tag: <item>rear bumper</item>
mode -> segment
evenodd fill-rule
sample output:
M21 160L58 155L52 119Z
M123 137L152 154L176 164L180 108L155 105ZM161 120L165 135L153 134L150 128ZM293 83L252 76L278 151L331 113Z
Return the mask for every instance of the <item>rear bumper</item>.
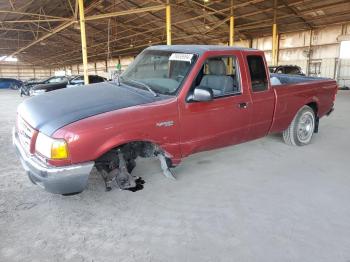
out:
M34 184L38 185L43 188L47 191L52 193L61 194L66 194L79 192L83 191L87 184L90 173L94 165L93 161L80 164L61 167L48 166L39 161L35 156L29 155L25 152L19 141L18 135L14 127L12 134L13 138L13 142L16 152L20 159L21 163L27 174L29 178Z

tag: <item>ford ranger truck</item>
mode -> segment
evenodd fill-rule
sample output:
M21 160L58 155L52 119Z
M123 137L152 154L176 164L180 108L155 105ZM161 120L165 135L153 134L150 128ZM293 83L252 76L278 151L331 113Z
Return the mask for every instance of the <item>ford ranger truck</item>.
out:
M13 132L13 142L22 164L32 182L50 192L65 195L82 192L87 185L90 172L96 169L103 177L107 191L114 186L134 191L143 188L143 180L132 175L132 171L136 164L136 157L155 157L159 158L164 175L174 179L173 168L180 164L182 159L194 153L237 144L263 137L272 133L283 133L283 139L288 145L301 146L309 144L314 133L318 132L320 119L332 112L337 90L337 86L335 80L278 74L270 75L263 52L258 50L223 46L189 45L175 45L171 46L152 46L140 53L126 71L114 81L55 91L25 100L18 107L17 122Z

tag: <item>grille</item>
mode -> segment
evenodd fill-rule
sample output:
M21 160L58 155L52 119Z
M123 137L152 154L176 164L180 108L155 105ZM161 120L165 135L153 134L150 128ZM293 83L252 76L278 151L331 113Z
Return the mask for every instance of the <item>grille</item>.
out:
M18 134L20 142L22 146L28 154L29 152L30 154L30 150L31 140L32 138L34 133L34 129L27 124L20 116L18 116L17 125Z

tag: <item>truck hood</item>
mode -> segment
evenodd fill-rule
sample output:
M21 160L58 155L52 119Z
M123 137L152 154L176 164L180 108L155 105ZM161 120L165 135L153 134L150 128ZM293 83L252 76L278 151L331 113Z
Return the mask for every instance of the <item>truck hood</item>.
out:
M28 99L21 103L18 108L18 115L24 119L29 125L43 133L50 136L57 130L62 127L79 120L99 114L128 107L154 102L166 98L163 96L154 97L146 91L145 91L123 85L119 86L106 82L103 83L93 84L86 86L61 89Z

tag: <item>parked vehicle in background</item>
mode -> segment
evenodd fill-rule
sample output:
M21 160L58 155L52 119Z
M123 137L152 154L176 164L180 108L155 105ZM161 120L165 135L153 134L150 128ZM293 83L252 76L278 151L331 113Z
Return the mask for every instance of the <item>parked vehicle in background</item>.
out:
M38 95L43 93L52 91L64 88L66 88L67 85L69 80L68 77L64 76L56 76L48 79L39 84L37 84L31 85L29 93L32 96Z
M105 181L107 191L115 183L122 189L135 191L143 187L142 180L131 173L135 166L137 157L158 157L165 176L174 178L171 168L179 165L182 159L194 153L237 144L263 137L271 133L282 133L285 143L296 146L303 146L309 144L314 134L318 132L319 122L322 117L330 114L333 110L338 85L335 80L277 74L273 75L281 84L271 85L264 52L260 50L219 46L185 45L173 46L152 46L143 51L119 78L117 82L106 82L84 87L68 88L26 100L19 105L17 115L17 124L13 131L13 141L23 166L32 182L53 193L68 194L81 192L86 187L91 170L95 167Z
M23 82L19 80L11 78L0 78L0 89L9 88L9 89L18 90L23 84Z
M67 83L67 87L75 87L79 86L84 85L84 76L80 75L79 75L70 79L68 85ZM106 81L107 79L97 75L89 75L89 82L90 84L102 82Z
M24 85L27 86L32 86L40 84L45 84L57 82L61 81L62 77L63 76L51 76L51 77L43 79L33 79L35 78L29 79L30 80L24 82Z
M32 86L38 84L43 83L44 80L41 80L36 78L32 78L30 79L29 79L23 82L23 84L20 89L19 92L20 90L20 96L26 95L27 96L31 95L30 94L30 90Z
M29 79L25 81L24 80L24 84L32 84L39 83L43 80L36 78L31 78Z
M270 66L269 69L270 73L282 74L299 75L305 76L305 75L302 70L301 67L294 65L281 65L279 66Z
M40 80L41 79L31 79L27 81L25 81L20 90L20 96L25 95L29 96L31 92L30 92L33 87L38 85L42 85L54 83L62 82L62 79L66 79L66 77L58 76L53 76L48 78ZM38 91L39 94L42 91Z

